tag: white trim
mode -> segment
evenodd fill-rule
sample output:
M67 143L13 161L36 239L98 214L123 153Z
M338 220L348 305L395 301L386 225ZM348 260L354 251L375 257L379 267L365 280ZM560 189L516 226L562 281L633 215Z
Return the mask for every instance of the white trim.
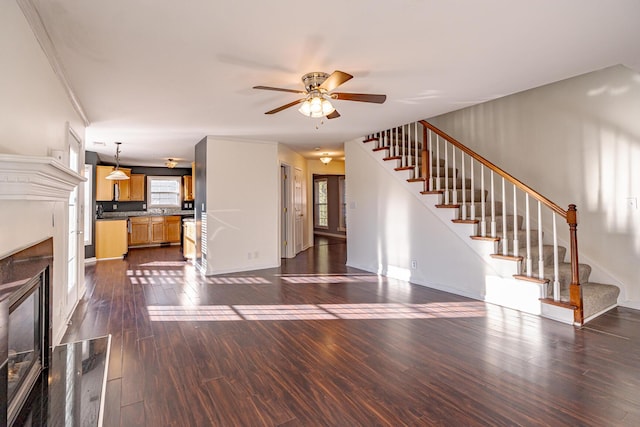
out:
M84 177L70 169L51 157L28 156L5 154L0 154L0 200L37 200L68 201L70 192L82 182L87 181Z
M70 85L60 61L57 52L53 43L38 11L32 0L16 0L41 47L51 66L54 72L59 79L74 109L84 122L85 127L89 126L90 122L79 100Z

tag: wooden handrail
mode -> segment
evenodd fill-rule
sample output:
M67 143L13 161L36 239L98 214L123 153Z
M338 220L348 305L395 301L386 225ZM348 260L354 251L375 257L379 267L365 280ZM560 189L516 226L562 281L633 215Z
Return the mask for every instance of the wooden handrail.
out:
M443 138L456 147L467 154L480 163L486 166L493 171L536 199L564 218L567 219L567 211L563 209L558 205L531 188L497 166L465 146L454 138L424 120L418 121L424 126Z

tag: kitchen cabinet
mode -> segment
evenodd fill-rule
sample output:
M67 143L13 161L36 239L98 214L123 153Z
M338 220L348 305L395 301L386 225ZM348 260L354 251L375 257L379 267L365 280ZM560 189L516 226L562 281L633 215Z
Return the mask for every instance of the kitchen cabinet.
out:
M186 176L183 176L183 187L184 201L193 201L194 197L193 190L193 177L188 175L184 175Z
M196 255L196 251L195 242L196 238L195 223L193 220L185 220L183 223L183 256L185 259L194 260Z
M121 258L128 252L127 237L127 219L117 220L96 220L96 226L95 247L96 259L108 259Z
M167 242L173 243L180 242L181 228L181 216L166 216L165 219L165 237Z
M96 201L112 201L114 197L114 181L108 180L107 181L106 176L113 171L113 166L108 166L96 165Z
M160 243L165 242L165 231L164 233L165 222L164 217L151 217L150 226L150 235L151 239L150 239L152 243Z
M148 217L130 217L129 246L144 245L149 244L150 240L149 227L150 222Z
M118 197L117 201L130 201L130 179L128 180L120 180L116 181L116 185L117 185L119 190ZM119 169L124 172L127 176L131 177L131 169L124 168L120 167Z
M130 189L130 201L140 201L145 202L145 174L130 174L130 181L129 185Z
M130 201L130 187L129 180L113 181L105 178L114 170L113 166L96 165L96 201L113 201L115 198L114 186L117 185L119 190L119 194L118 201ZM123 172L129 176L131 175L131 170L126 168L120 168Z
M164 243L179 243L181 238L180 227L181 216L140 216L140 217L130 217L129 246L143 246Z

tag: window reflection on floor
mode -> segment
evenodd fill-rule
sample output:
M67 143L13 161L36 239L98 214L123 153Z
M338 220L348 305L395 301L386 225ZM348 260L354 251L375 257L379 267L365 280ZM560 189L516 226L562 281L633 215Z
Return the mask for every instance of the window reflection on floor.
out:
M237 321L244 320L248 321L283 320L333 320L342 319L346 320L361 319L424 319L447 318L480 317L486 316L486 308L483 302L470 301L472 302L443 302L419 304L385 303L339 304L261 305L224 305L185 307L181 306L147 306L150 321Z

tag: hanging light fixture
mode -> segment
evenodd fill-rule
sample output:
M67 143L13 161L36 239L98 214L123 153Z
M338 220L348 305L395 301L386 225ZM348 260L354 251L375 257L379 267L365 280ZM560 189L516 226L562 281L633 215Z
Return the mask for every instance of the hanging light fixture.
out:
M325 165L329 164L333 158L329 157L328 153L324 153L323 155L324 156L320 158L320 161Z
M127 180L130 178L123 171L119 169L119 160L120 148L121 142L114 142L117 146L116 154L115 156L116 162L116 166L114 170L106 176L106 179L111 180Z
M176 167L178 163L171 158L170 157L166 163L165 162L166 167L172 169Z

